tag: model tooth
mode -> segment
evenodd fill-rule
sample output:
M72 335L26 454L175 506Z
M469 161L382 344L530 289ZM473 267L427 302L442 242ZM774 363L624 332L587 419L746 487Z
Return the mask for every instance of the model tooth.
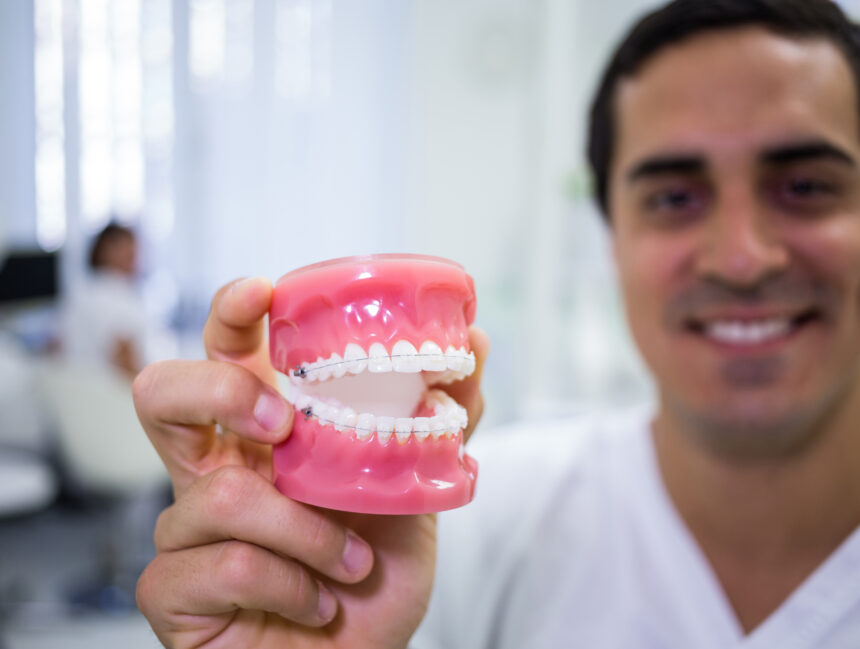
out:
M465 429L468 425L468 416L467 412L464 408L460 407L458 412L459 416L459 425L461 429Z
M297 392L294 399L293 404L295 410L303 410L311 405L314 400L312 397L306 394L300 393Z
M335 427L337 431L342 431L348 428L355 428L357 416L354 410L348 407L344 407L337 415L335 422Z
M325 424L331 425L336 423L336 421L339 412L337 408L329 404L321 402L315 402L319 405L311 404L312 412Z
M434 342L428 340L422 344L419 352L421 356L422 369L426 371L444 371L447 367L447 363L441 347Z
M453 372L453 380L461 379L464 374L467 366L467 362L465 357L459 355L447 356L447 368Z
M395 343L392 349L391 356L394 371L402 373L417 373L421 371L421 359L417 356L418 352L414 345L408 341L404 340L400 340Z
M315 369L313 373L314 380L325 381L331 377L332 371L328 363L327 359L323 359L322 357L318 357L315 363Z
M346 345L343 358L346 363L346 370L352 374L358 374L364 371L367 366L367 355L362 347L354 343L350 343Z
M357 416L355 427L356 433L356 437L361 440L366 440L371 437L376 426L376 418L373 414L367 413L362 413Z
M335 378L342 378L346 372L346 366L343 361L343 358L337 353L333 353L327 362L331 366L332 376Z
M443 417L437 415L429 418L429 426L431 434L434 439L439 439L444 433L446 429L445 421Z
M392 361L384 345L378 342L374 342L369 348L368 369L371 372L376 373L389 372L393 370Z
M446 349L445 353L446 359L446 367L451 370L459 371L460 363L458 351L457 349L450 345Z
M465 358L465 375L471 375L474 371L476 366L476 362L474 352L469 352Z
M376 418L376 423L377 437L378 441L384 444L388 442L395 427L395 417L380 416Z
M437 400L441 407L445 409L449 409L456 408L458 405L456 401L446 392L442 390L435 390Z
M459 379L461 377L458 373L451 370L446 370L442 372L434 382L434 384L443 385L448 385Z
M306 362L300 366L304 373L302 377L304 381L309 382L316 381L316 362Z
M397 441L402 444L407 442L412 432L413 426L413 420L410 418L397 418L395 421L394 430Z
M460 423L460 417L459 413L455 410L449 410L445 416L446 430L455 435L461 428Z
M441 403L443 399L443 395L447 395L445 392L437 388L431 388L427 390L425 396L425 400L428 404L432 404Z
M426 417L416 417L414 420L414 425L413 434L418 441L424 441L430 434L430 419Z

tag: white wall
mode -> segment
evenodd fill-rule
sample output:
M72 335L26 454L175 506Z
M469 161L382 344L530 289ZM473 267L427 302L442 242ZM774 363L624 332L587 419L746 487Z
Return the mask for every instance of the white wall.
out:
M170 153L174 219L172 230L152 222L145 204L141 224L150 271L159 271L151 291L178 296L183 321L199 326L215 288L236 276L261 274L275 278L287 270L324 258L372 252L403 251L443 255L460 261L475 278L479 300L478 320L490 333L494 346L486 375L488 421L500 421L519 416L547 416L588 403L639 399L646 389L623 324L606 251L606 233L587 196L582 154L586 105L607 51L631 15L654 3L634 0L356 0L256 0L253 5L253 68L250 76L199 83L189 73L189 2L172 2L173 147ZM12 148L0 153L0 209L14 208L23 237L33 240L32 79L32 14L30 2L0 3L0 46L2 50L0 90L16 100L0 104L0 133ZM308 97L282 96L273 80L278 62L277 24L279 7L298 5L311 9L311 76L322 85ZM86 236L80 223L76 171L68 169L69 231L67 273L79 273ZM74 64L69 62L67 123L74 127L78 116ZM66 132L70 148L76 145L73 127Z
M637 400L647 394L647 385L624 326L607 252L606 231L587 195L583 150L587 104L605 57L628 18L653 3L622 1L592 3L557 0L452 1L428 0L417 2L413 18L414 33L413 116L410 188L410 245L458 259L475 275L479 298L479 321L490 332L494 347L485 376L489 394L498 396L487 416L501 420L517 416L546 417L587 404Z
M34 178L35 142L33 43L33 10L31 2L1 2L0 7L0 239L5 235L7 243L25 246L35 246L35 182Z

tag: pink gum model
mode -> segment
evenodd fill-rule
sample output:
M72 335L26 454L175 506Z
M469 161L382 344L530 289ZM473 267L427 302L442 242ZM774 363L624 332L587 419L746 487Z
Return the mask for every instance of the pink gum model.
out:
M471 374L476 363L468 341L468 326L474 319L476 302L472 278L456 263L440 258L414 255L377 255L332 260L290 272L277 282L270 312L270 354L275 369L289 376L296 417L291 436L274 450L275 485L288 497L321 507L366 513L409 514L443 511L469 503L473 496L478 464L463 451L463 429L467 426L466 410L440 389L427 390L427 385L449 383Z

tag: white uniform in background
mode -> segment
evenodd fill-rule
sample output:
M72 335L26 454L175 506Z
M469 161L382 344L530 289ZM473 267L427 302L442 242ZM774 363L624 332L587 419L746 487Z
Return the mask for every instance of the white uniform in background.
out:
M142 362L149 356L147 336L148 319L142 300L133 283L128 277L113 271L101 270L93 273L82 286L77 289L65 305L63 317L63 351L67 361L75 365L94 365L106 368L113 368L117 341L122 340L130 341Z
M72 295L65 306L63 325L63 351L67 361L75 365L96 365L102 367L112 367L117 341L126 340L132 344L139 357L143 355L146 342L145 328L146 316L142 301L130 279L122 274L100 269L92 274Z
M586 419L478 433L469 451L480 463L476 500L466 508L440 514L437 580L427 617L410 645L416 649L556 649L564 647L594 649L843 649L860 647L860 530L856 530L763 624L745 636L710 566L672 504L660 478L649 430L650 412L641 412L610 420Z

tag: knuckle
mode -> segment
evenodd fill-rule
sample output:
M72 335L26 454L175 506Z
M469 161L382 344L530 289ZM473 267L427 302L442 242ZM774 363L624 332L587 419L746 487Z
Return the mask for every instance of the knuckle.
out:
M312 546L317 547L326 547L330 545L332 540L331 525L321 516L313 516L308 526L309 539Z
M297 556L303 561L322 571L329 573L340 564L346 540L346 531L325 516L300 503L289 501L293 506L292 510L288 511L283 522L283 528L290 531L291 537L295 540Z
M228 592L237 593L245 592L260 580L260 549L248 543L232 540L224 543L215 562L214 568L224 586Z
M243 514L248 508L248 503L254 501L254 494L259 485L256 472L241 466L230 465L220 467L211 474L206 490L206 502L209 514L216 520L221 519L231 520Z
M220 404L236 403L241 400L243 396L248 395L252 392L251 375L241 367L232 363L224 362L217 362L217 372L214 383L213 398L215 403Z
M321 515L313 515L304 524L306 547L320 556L324 564L331 565L339 563L339 558L342 553L345 534L338 534L331 523Z
M166 527L168 526L169 508L163 511L158 515L153 534L153 540L156 551L160 551L165 548L165 543Z
M160 557L158 555L142 572L137 581L135 594L137 606L143 615L149 619L151 618L153 604L157 601L158 597L159 579L156 573L158 572L158 564Z
M146 409L147 404L151 401L151 397L155 390L158 375L164 364L163 362L148 364L137 374L132 384L132 394L135 405L139 409Z
M296 564L288 564L282 575L285 590L289 594L290 606L293 610L293 615L302 618L314 618L318 607L319 594L316 582L305 569Z

